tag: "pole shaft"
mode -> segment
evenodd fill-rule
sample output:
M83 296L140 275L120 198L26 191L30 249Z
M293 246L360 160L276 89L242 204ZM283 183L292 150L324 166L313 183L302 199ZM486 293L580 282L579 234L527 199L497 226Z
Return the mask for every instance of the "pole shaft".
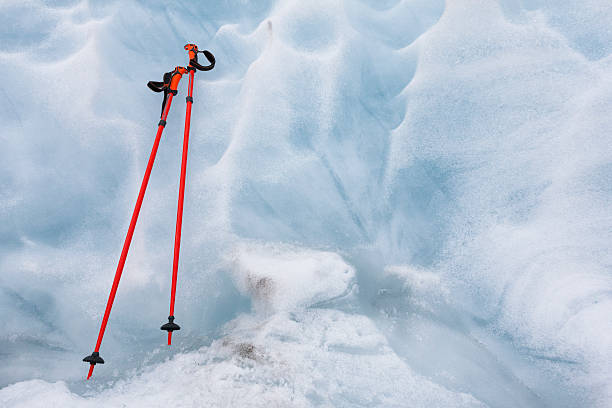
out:
M184 136L182 156L179 192L177 211L177 217L175 235L174 254L172 274L172 281L170 305L170 316L174 316L174 310L176 295L177 277L178 271L181 237L185 182L186 176L190 123L192 104L191 100L193 93L194 71L190 69L189 73L188 96L186 107L186 112ZM168 345L171 345L172 333L170 330L168 333Z
M128 230L124 243L117 268L102 321L94 352L99 352L100 348L119 283L126 260L131 242L142 204L148 183L151 172L159 145L164 126L160 124L158 128L153 146L139 192ZM167 102L164 111L161 116L161 120L166 120L172 101L173 95L169 94ZM88 380L92 373L94 365L92 363L88 376Z

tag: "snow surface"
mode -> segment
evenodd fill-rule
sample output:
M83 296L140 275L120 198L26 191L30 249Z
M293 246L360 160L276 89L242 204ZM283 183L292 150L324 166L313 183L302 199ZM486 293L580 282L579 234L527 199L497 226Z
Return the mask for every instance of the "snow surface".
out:
M612 3L604 0L354 0L177 2L4 0L0 6L0 119L0 322L0 406L15 407L201 407L294 406L349 407L612 407ZM196 74L176 318L181 327L169 349L159 328L167 317L184 110L181 96L173 104L101 352L107 364L96 366L93 381L84 382L87 366L79 360L91 352L159 116L160 98L144 85L186 60L182 46L189 41L211 50L218 59L214 71Z

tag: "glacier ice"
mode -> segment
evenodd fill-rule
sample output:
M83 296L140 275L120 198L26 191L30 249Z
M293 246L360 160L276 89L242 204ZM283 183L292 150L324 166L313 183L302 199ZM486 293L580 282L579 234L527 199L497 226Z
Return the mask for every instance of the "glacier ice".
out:
M5 328L0 335L0 406L61 406L204 406L369 406L612 407L612 211L612 56L612 5L605 1L419 0L207 1L189 5L164 1L5 1L0 6L0 64L3 74L0 103L0 318ZM101 353L108 364L96 367L95 380L85 384L82 357L91 351L158 118L160 100L144 86L186 59L181 46L190 41L215 53L217 68L196 76L176 316L182 328L169 351L158 328L167 312L184 106L176 102L171 111Z

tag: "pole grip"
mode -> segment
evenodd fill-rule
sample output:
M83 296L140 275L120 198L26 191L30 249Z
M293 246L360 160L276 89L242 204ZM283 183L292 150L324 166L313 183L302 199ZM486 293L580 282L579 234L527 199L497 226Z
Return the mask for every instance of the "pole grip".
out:
M204 66L198 63L197 58L197 53L195 58L191 58L190 61L190 66L192 66L201 71L208 71L213 69L215 65L216 61L214 56L210 51L206 50L202 51L198 51L202 53L203 53L205 57L206 57L210 64L206 66Z

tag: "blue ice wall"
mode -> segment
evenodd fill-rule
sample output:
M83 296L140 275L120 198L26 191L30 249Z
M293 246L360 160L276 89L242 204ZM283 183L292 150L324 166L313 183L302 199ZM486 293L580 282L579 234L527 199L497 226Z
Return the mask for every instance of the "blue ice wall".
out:
M286 404L297 406L373 406L608 407L612 398L612 249L612 118L611 5L604 1L433 0L235 1L184 3L161 1L7 1L0 5L0 303L0 406L43 406L51 401L61 406L158 406L172 397L161 392L168 383L181 388L179 403L231 406ZM160 100L145 84L187 61L182 46L190 41L212 51L218 60L214 71L196 74L176 317L183 328L169 351L158 328L167 316L184 112L185 83L172 107L101 352L108 364L96 367L94 383L84 384L82 357L91 352L158 120Z

